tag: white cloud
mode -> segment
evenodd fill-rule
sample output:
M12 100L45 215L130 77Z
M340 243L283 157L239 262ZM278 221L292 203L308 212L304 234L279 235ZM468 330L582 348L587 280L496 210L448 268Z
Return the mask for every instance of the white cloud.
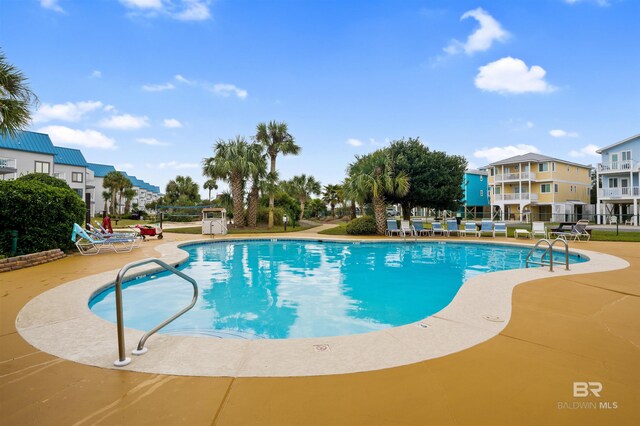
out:
M38 132L44 133L49 135L54 144L64 146L106 149L116 149L115 140L97 131L89 129L85 130L80 130L62 126L57 126L49 126L39 129Z
M164 142L162 142L154 138L137 138L136 141L143 144L153 146L167 146L171 144Z
M502 160L507 158L532 152L533 153L538 153L540 152L538 148L534 146L525 144L519 144L517 145L512 145L501 147L485 147L479 150L474 151L473 156L479 159L485 159L490 163Z
M179 74L178 74L174 77L176 81L186 84L191 85L195 84L195 82L190 80Z
M177 170L186 169L196 169L202 166L198 163L181 163L174 161L168 162L163 162L155 164L147 164L147 167L153 168L164 169L173 169Z
M213 92L220 96L227 97L231 95L235 95L237 97L241 99L245 99L248 95L247 91L239 88L232 84L217 83L213 85Z
M113 113L117 112L117 109L112 105L107 105L104 107L104 111L107 112L113 112Z
M33 119L34 122L46 122L55 120L71 122L76 122L81 120L85 114L100 108L104 105L99 101L84 101L75 103L69 102L62 104L53 104L43 103L35 113Z
M501 24L497 21L487 12L483 8L478 8L473 10L468 11L461 16L461 20L471 17L477 20L480 25L480 27L470 35L465 43L459 41L454 39L448 46L443 49L447 54L456 54L464 51L468 56L479 51L485 51L489 49L495 41L505 42L511 34L502 28Z
M358 147L363 145L363 142L360 140L354 138L350 138L345 142L349 145L350 145L354 147Z
M601 148L593 144L589 144L577 150L572 150L569 152L569 156L576 158L590 156L600 157L600 155L596 151Z
M168 118L170 119L164 119L163 122L163 126L167 128L179 128L183 127L182 123L178 120L173 118Z
M504 94L518 94L531 92L538 93L550 92L556 89L543 79L547 73L541 66L532 66L528 68L525 62L519 59L510 57L506 57L493 62L479 68L479 72L475 79L475 83L476 87L482 90Z
M162 0L120 0L121 4L128 8L139 9L152 9L159 10L163 8Z
M527 121L526 123L526 127L529 128L529 129L534 127L534 123L530 121Z
M40 6L46 9L52 10L59 13L63 13L65 12L59 4L59 0L40 0Z
M568 132L564 130L560 129L555 129L550 131L549 132L549 133L552 137L557 138L569 137L570 138L576 138L579 136L577 132Z
M125 114L121 115L117 115L106 119L101 120L99 124L102 127L114 129L125 130L129 130L138 129L149 126L148 117L144 116L140 117L133 116L129 114Z
M90 73L90 78L101 78L102 76L102 72L98 70L93 70L91 74Z
M572 5L580 3L593 3L598 5L599 6L609 6L610 4L609 0L564 0L565 3Z
M151 92L157 92L176 89L175 88L175 86L171 83L162 83L164 84L148 85L143 85L142 88L143 90Z
M210 18L210 13L208 5L208 2L206 3L199 0L183 0L184 9L173 16L177 19L184 21L199 21L206 20Z

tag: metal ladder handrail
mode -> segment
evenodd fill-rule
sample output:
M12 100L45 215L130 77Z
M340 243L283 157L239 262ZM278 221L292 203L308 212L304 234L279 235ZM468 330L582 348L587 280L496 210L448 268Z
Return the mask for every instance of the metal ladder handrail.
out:
M117 323L118 347L119 359L113 363L118 367L128 365L131 360L125 356L125 349L124 326L122 300L122 284L125 275L130 269L151 263L155 263L170 272L184 279L192 284L194 292L192 300L190 304L143 335L138 344L137 349L131 352L135 355L141 355L147 352L147 348L143 347L149 337L182 315L193 307L197 301L198 293L197 282L192 278L164 262L155 258L149 258L142 260L131 262L122 267L117 276L115 283L116 315Z
M537 264L541 266L547 266L544 262L544 256L549 252L549 267L550 272L553 272L553 246L560 241L564 244L565 248L565 266L566 270L569 270L569 254L568 243L564 239L560 238L556 238L553 242L547 239L542 239L538 240L534 246L527 255L525 262L525 267L529 269L529 264ZM541 257L540 262L536 262L530 261L530 258L535 251L541 243L545 243L549 246L543 253Z

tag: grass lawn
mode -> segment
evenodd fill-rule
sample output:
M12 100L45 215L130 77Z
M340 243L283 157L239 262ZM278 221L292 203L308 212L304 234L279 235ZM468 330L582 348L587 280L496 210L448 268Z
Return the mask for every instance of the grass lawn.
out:
M339 223L337 227L328 229L318 232L319 234L328 235L347 235L346 230L346 223Z
M284 226L275 226L271 229L269 229L265 226L260 226L256 228L247 228L237 229L229 228L228 234L234 235L241 234L271 233L284 233ZM202 234L202 229L201 225L196 227L163 229L163 232L169 233L192 234ZM287 232L295 232L313 228L320 225L316 224L317 225L309 225L292 227L290 226L287 227Z

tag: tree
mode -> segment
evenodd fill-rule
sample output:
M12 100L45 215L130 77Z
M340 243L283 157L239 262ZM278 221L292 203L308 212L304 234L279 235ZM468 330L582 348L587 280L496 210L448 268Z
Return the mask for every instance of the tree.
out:
M395 173L393 160L385 150L379 150L365 156L356 156L356 162L349 165L348 172L351 180L352 190L358 193L363 197L370 198L372 202L377 233L383 235L386 229L386 206L387 202L386 197L395 195L400 196L407 194L409 189L409 179L404 172Z
M447 154L441 151L431 151L419 141L419 138L408 138L392 142L386 150L394 165L396 172L405 172L411 183L411 191L405 194L389 194L387 201L393 203L400 203L402 207L403 217L406 220L410 219L411 209L418 206L433 208L440 210L457 210L461 204L464 197L463 180L467 163L464 157Z
M313 198L307 203L307 207L305 211L305 216L309 218L317 218L325 216L327 211L325 202L322 200L317 198Z
M8 63L4 54L0 49L0 135L14 137L18 131L25 129L29 124L31 120L30 106L38 107L38 98L30 89L27 84L27 79L22 72L12 65Z
M116 195L123 191L124 189L130 181L121 173L117 171L113 171L106 174L103 181L103 186L107 191L111 193L111 214L115 216L117 212L116 205Z
M295 142L293 136L288 133L288 125L284 122L278 123L274 121L270 121L268 125L264 123L258 123L256 131L255 140L264 146L270 159L270 170L271 178L272 182L276 173L276 159L279 152L285 155L298 155L301 149ZM273 228L273 213L275 194L271 193L269 197L269 211L268 228Z
M211 191L219 188L218 187L218 186L215 179L209 179L203 184L203 188L209 191L208 196L208 200L211 201Z
M126 200L125 205L125 213L129 213L130 211L131 206L131 202L135 196L136 195L136 191L131 187L124 189L124 196ZM135 202L134 205L136 205Z
M331 184L327 184L329 185L325 185L322 196L323 201L331 206L331 214L334 219L335 217L335 208L336 204L340 201L338 191L340 185Z
M107 210L108 205L108 201L112 198L112 192L110 191L104 191L103 190L102 195L104 202L104 207L103 211L106 212Z
M297 198L300 204L300 220L304 219L305 204L312 194L320 194L321 190L321 184L312 176L303 175L294 176L289 182L289 187L291 191L291 195Z
M262 145L253 142L249 147L248 152L249 174L251 181L251 188L248 195L247 212L247 225L250 227L257 227L258 202L259 203L260 188L264 188L268 186L264 180L267 175L267 168L266 159L264 154Z
M234 224L238 227L244 226L244 190L245 182L251 171L251 165L249 159L249 145L244 138L240 136L236 136L236 138L225 141L219 139L214 148L214 157L205 158L203 162L203 174L208 177L223 180L229 183L230 188L233 201L233 210Z
M179 175L174 179L169 181L166 186L165 193L165 201L169 204L173 204L181 200L187 203L196 203L200 201L199 186L190 176L183 176Z

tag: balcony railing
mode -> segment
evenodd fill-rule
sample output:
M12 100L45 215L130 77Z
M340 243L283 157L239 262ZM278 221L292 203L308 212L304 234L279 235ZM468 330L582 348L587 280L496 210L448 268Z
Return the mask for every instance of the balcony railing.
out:
M493 196L495 201L528 201L526 200L534 201L538 201L538 194L530 193L508 193L504 194L494 194Z
M5 169L3 168L12 169L16 169L17 167L17 163L16 159L12 158L0 157L0 169Z
M640 197L640 187L621 187L619 188L602 188L598 190L598 196L601 198L615 198Z
M511 173L499 175L494 176L496 182L508 181L529 180L536 180L536 174L532 172L522 172L520 173Z
M58 173L53 173L53 177L64 180L66 180L65 173L61 172L56 172Z
M598 163L598 171L602 172L617 171L631 171L638 170L640 163L629 160L621 161L605 163Z

